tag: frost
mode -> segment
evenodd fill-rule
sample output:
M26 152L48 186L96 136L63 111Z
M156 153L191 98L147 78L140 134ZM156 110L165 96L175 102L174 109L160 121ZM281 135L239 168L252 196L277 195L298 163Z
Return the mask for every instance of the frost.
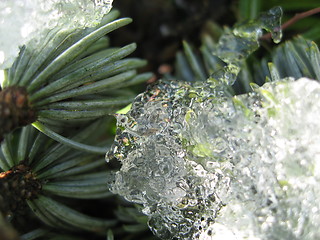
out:
M57 26L67 29L72 29L88 27L98 23L102 17L104 15L109 12L111 8L112 0L49 0L45 1L41 0L0 0L0 7L0 65L2 69L10 67L18 53L20 47L32 39L37 39L40 41L46 35L46 31L53 29Z
M303 78L296 81L289 79L268 83L249 94L232 97L221 91L208 93L206 84L193 86L183 82L169 83L162 82L137 97L130 111L125 115L117 115L118 129L115 143L108 155L110 159L114 157L121 161L122 167L117 173L110 190L123 196L128 200L143 205L143 212L149 216L149 225L155 234L164 239L222 239L301 239L308 240L320 238L318 227L320 219L320 187L319 183L320 139L320 126L318 122L320 115L320 84L316 81Z

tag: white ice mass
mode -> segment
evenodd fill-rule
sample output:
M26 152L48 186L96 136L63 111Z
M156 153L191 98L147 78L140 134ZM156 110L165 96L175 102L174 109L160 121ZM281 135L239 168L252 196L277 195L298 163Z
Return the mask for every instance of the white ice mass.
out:
M9 68L19 53L19 47L25 44L32 39L42 41L47 32L58 26L67 30L93 26L99 22L103 15L110 11L113 0L29 0L0 0L0 69Z

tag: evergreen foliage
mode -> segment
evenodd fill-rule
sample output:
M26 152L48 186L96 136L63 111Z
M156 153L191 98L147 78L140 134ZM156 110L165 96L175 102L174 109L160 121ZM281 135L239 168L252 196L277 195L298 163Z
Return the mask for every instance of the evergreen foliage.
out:
M111 47L107 34L131 22L129 18L117 19L120 13L115 10L110 12L98 26L74 32L67 32L60 29L54 29L48 33L46 41L40 44L37 52L30 52L27 46L22 46L20 54L13 66L5 71L5 79L1 86L0 97L0 138L1 142L0 155L0 239L8 240L55 239L77 240L86 239L157 239L148 231L147 218L140 211L141 206L130 204L109 191L108 184L114 173L119 167L119 163L105 163L104 156L111 144L114 124L112 115L132 101L137 93L131 87L145 82L152 77L151 73L139 73L138 68L143 67L147 62L138 58L128 57L137 47L134 43L121 47ZM301 33L301 36L289 40L277 46L271 46L261 41L267 50L251 55L242 65L237 81L229 91L232 95L251 91L252 83L260 85L268 81L290 76L295 78L306 77L320 81L320 53L315 41L319 41L319 26L303 32L303 25L320 23L318 18L312 17L296 28L292 27L290 33ZM162 77L169 80L204 81L213 73L224 67L225 63L212 53L217 48L217 36L224 30L210 21L201 36L202 46L198 49L187 42L183 42L183 51L176 53L175 72L166 74ZM257 16L260 11L272 7L275 1L267 1L241 0L237 9L238 20L251 19ZM284 1L277 1L276 5L283 5L285 11L307 10L319 6L315 1ZM291 16L285 14L285 19Z

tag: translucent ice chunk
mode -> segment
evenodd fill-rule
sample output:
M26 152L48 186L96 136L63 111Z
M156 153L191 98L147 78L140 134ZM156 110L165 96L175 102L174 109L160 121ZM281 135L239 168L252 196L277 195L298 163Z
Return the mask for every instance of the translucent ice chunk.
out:
M47 30L52 29L57 26L62 28L71 29L89 27L98 23L102 16L109 12L111 8L112 0L45 0L0 0L0 65L1 69L10 67L14 59L18 55L19 47L25 44L31 39L41 39Z
M108 154L109 159L116 158L121 161L122 165L121 169L116 175L114 183L111 188L113 192L120 194L130 201L143 204L143 212L150 217L149 222L150 228L159 236L166 239L176 236L185 237L197 235L200 228L204 228L213 221L215 215L223 205L216 193L223 185L228 183L229 179L219 174L209 172L201 165L194 161L189 161L186 157L187 152L180 136L184 127L184 119L187 114L191 114L189 106L193 100L193 96L199 96L200 100L205 94L203 88L195 88L185 83L176 83L160 84L144 94L138 96L127 115L117 115L118 129L115 144Z
M249 94L233 97L225 96L222 92L205 94L206 84L194 86L187 83L160 83L137 97L130 111L125 115L117 115L118 129L115 143L108 155L109 159L115 158L121 161L122 166L116 175L110 190L123 196L129 201L142 204L144 213L149 217L149 227L162 239L218 239L224 235L234 239L299 239L308 240L319 238L318 224L320 220L320 187L319 183L320 141L320 125L318 121L320 114L320 84L316 81L303 78L296 81L289 79L268 83Z
M251 20L235 26L232 30L226 31L219 40L216 50L213 54L217 56L228 65L220 71L213 73L211 77L211 81L217 81L232 85L234 82L241 68L241 63L252 53L258 49L259 45L259 38L262 36L263 30L270 32L275 43L279 43L282 36L281 25L282 9L279 7L274 7L267 12L261 14L260 17L255 20Z

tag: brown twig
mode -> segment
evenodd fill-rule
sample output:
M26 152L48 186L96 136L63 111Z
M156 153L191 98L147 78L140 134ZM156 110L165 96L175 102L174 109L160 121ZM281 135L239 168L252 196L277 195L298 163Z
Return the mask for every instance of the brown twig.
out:
M308 11L296 14L296 15L289 20L283 24L281 26L282 31L291 25L292 25L299 20L300 20L307 17L311 16L315 14L320 13L320 7L313 9ZM270 40L271 38L271 33L267 33L260 37L260 40Z

